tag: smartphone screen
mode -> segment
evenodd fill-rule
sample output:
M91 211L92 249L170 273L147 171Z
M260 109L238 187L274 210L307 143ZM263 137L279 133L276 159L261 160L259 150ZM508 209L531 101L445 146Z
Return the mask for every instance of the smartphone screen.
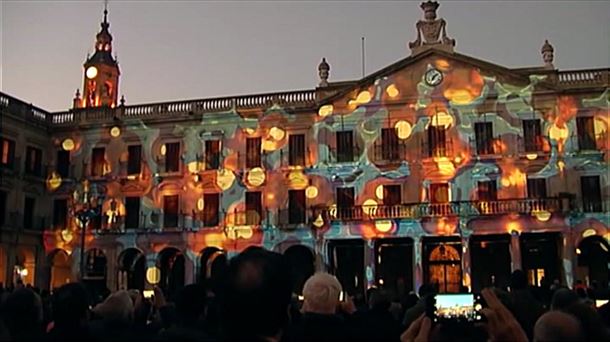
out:
M151 298L154 294L154 290L144 290L143 293L144 298Z
M339 295L339 301L342 302L345 300L345 295L343 291L341 291Z
M475 298L474 294L439 294L435 296L435 301L434 316L435 320L448 320L471 321L476 321L481 320L481 315L478 311L481 309L479 304L475 304Z
M607 301L609 300L595 300L596 307L599 308L609 302Z

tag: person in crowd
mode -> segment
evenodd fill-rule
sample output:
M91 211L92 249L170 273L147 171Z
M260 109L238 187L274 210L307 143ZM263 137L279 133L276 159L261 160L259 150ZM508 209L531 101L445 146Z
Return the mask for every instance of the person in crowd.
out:
M52 323L52 327L47 336L47 341L74 341L81 340L94 341L96 340L90 332L88 325L89 311L89 296L85 287L79 283L69 283L61 287L56 291L54 291L51 302L53 319Z
M567 341L585 341L585 335L581 323L572 315L560 311L554 310L546 313L541 316L536 323L534 329L534 341Z
M559 288L554 292L551 302L551 307L550 305L551 310L561 310L571 305L580 301L579 296L573 291L567 288Z
M206 309L206 292L204 287L198 284L190 284L181 289L176 297L175 304L176 320L176 324L160 333L162 341L209 341L213 339L202 329L204 324Z
M415 305L406 310L402 323L404 327L408 327L420 316L425 312L426 306L426 301L429 296L434 296L435 292L434 287L429 284L424 284L420 286L418 293L419 295L419 299Z
M537 301L528 287L526 274L521 270L515 270L510 277L510 292L509 294L512 306L512 311L517 320L523 328L530 339L533 337L533 332L534 326L539 317L545 312L545 310L541 303Z
M368 306L368 310L363 312L357 312L355 315L355 325L358 332L356 338L360 340L373 341L371 340L382 341L398 341L403 330L401 324L398 322L390 311L391 304L392 304L390 295L387 290L381 288L372 293L369 298Z
M570 314L576 318L580 323L584 332L585 340L590 341L610 341L610 334L601 317L594 308L586 303L581 301L572 304L563 309L564 312Z
M237 256L231 259L222 300L222 320L221 325L222 337L227 340L270 341L280 341L286 330L289 323L289 309L293 284L291 267L283 255L256 247L249 247Z
M42 302L40 298L32 289L22 287L17 289L11 294L10 294L2 306L2 318L11 340L18 341L39 341L43 336L42 322L43 322Z
M128 291L120 290L110 295L101 303L94 307L93 312L99 319L92 321L91 324L92 331L100 340L105 341L127 340L134 338L132 331L134 315L134 304Z
M347 297L344 303L340 302L340 295L343 290L341 285L337 278L327 273L320 272L313 275L304 283L303 294L304 299L302 309L302 315L299 322L292 326L291 337L293 341L336 341L349 340L353 330L351 313L352 315L356 310L351 298ZM346 317L337 313L343 313L351 316Z

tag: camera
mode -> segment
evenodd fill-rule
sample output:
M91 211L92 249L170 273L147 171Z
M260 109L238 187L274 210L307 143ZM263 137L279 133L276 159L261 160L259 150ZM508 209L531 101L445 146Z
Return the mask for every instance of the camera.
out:
M481 312L484 303L480 295L476 295L471 293L457 293L455 294L439 294L426 298L426 314L435 322L445 323L454 322L473 323L482 321L483 319Z

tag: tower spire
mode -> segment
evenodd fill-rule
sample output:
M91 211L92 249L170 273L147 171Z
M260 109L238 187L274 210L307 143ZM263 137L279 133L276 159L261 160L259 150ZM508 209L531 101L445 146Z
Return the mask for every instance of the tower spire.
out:
M106 25L107 23L107 16L108 12L107 8L108 4L108 0L105 0L104 3L104 21L103 21Z

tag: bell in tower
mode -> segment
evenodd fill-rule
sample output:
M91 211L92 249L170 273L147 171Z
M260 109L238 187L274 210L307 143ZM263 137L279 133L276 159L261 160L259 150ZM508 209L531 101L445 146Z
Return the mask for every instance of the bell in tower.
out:
M104 18L101 24L101 30L96 36L95 51L93 55L88 57L84 65L84 78L82 102L82 107L98 107L102 106L115 107L117 104L118 88L120 71L116 60L112 55L112 36L108 30L110 25L107 20L108 9L105 6L104 13Z

